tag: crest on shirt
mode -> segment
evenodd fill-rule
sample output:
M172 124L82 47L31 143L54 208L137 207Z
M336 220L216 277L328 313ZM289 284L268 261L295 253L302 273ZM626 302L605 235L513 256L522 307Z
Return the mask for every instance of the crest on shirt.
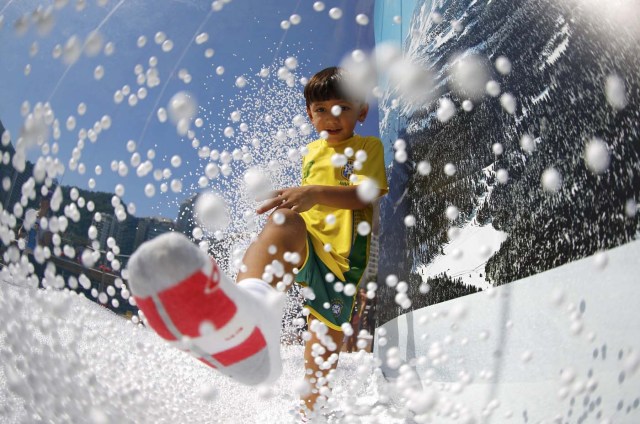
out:
M349 180L354 170L354 162L350 159L341 169L341 176L347 180Z
M331 303L331 305L330 309L332 313L335 317L339 317L342 311L344 306L343 302L339 299L333 299Z

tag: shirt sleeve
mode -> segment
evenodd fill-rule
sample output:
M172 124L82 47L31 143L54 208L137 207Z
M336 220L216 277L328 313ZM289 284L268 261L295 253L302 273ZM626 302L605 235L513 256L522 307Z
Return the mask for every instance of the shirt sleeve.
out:
M388 186L385 167L384 156L384 150L380 139L373 137L369 137L364 144L364 150L367 155L367 159L362 164L362 168L359 170L354 170L354 174L358 177L356 182L353 184L357 185L368 179L372 179L376 184L380 190L380 195L385 195L388 191Z

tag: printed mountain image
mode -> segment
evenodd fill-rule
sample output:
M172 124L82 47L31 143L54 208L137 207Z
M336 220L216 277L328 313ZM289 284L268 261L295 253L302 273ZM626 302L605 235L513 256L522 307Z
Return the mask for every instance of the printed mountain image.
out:
M623 8L590 1L531 0L493 1L460 0L438 1L422 0L417 3L403 47L404 55L427 69L434 81L428 101L418 106L395 96L390 88L381 103L381 131L390 156L398 153L397 137L406 141L407 161L397 155L390 169L390 193L381 204L379 324L411 310L520 279L631 241L638 236L637 200L640 196L640 85L639 80L640 52L638 19ZM396 288L384 284L389 272L408 283L409 304L399 305ZM456 84L456 77L466 77L466 84ZM415 216L415 225L406 219L407 214Z

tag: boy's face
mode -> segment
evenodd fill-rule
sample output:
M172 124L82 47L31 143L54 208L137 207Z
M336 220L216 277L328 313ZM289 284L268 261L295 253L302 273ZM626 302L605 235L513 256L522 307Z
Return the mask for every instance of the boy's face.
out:
M368 104L357 103L339 99L330 100L311 103L307 110L308 115L313 125L318 133L325 131L328 133L327 141L330 143L335 143L343 141L353 136L354 129L357 122L363 122L367 116L368 110ZM341 113L336 117L332 112L332 108L338 105L341 109Z

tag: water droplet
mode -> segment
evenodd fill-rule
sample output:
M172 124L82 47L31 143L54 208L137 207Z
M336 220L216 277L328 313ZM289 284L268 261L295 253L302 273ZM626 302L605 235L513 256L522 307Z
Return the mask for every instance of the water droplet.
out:
M510 74L512 69L512 65L509 59L505 56L500 56L496 59L495 64L496 69L501 75L506 75Z
M634 218L636 216L638 207L637 203L635 199L628 199L626 203L625 204L625 212L626 216L630 218Z
M507 170L503 169L499 169L496 174L496 178L499 183L501 184L505 184L507 183L509 179L509 175Z
M455 116L456 112L456 108L454 103L448 98L440 98L439 101L439 105L437 111L437 118L440 122L445 123Z
M170 100L167 108L169 116L174 123L184 120L189 121L194 118L197 112L197 104L192 94L184 91L180 91L173 96Z
M112 56L115 51L115 44L112 42L107 42L104 47L104 49L103 51L106 56Z
M453 20L451 23L453 30L458 34L462 33L464 30L464 23L461 21L463 20Z
M534 138L527 134L524 134L521 138L520 143L521 149L528 153L533 153L536 149Z
M235 83L238 88L243 88L247 85L247 81L245 77L241 76L236 79Z
M204 32L199 34L198 34L195 39L196 44L199 45L200 45L208 41L209 40L209 36L208 33Z
M218 392L214 384L203 384L198 390L198 396L202 399L206 401L210 402L216 399L218 395Z
M603 174L609 168L610 162L610 154L608 146L603 140L594 137L587 145L585 149L584 156L585 162L588 168L595 174Z
M454 175L457 171L456 166L450 163L447 163L444 168L444 171L446 175L450 177Z
M343 289L343 293L347 296L351 296L355 295L356 291L356 286L353 284L350 283L345 285Z
M414 215L406 215L404 219L404 225L407 227L411 227L415 226L416 222L416 219Z
M162 123L166 122L168 116L165 108L160 107L157 111L157 115L159 122L163 122Z
M79 58L82 50L82 46L78 37L73 35L66 42L62 51L62 55L63 61L66 65L70 65L76 62Z
M606 252L604 251L599 251L601 252L597 252L593 257L593 260L597 268L601 270L605 268L607 266L608 262L608 256Z
M606 98L608 102L611 107L617 110L621 110L625 108L628 104L625 81L621 77L617 75L610 75L606 78L605 85L605 92Z
M166 52L170 52L173 48L173 41L171 40L165 40L162 44L162 51L166 53Z
M514 96L510 93L505 93L500 97L500 101L501 105L506 112L512 115L516 113L517 102Z
M541 181L543 189L548 192L553 193L557 193L562 187L563 179L561 174L556 169L551 167L546 169L543 173L541 177Z
M418 173L423 176L429 175L431 171L431 164L427 161L420 161L417 166Z
M492 150L494 155L502 155L504 151L504 148L502 144L500 143L494 143L492 146Z
M371 227L369 223L365 221L363 221L358 224L357 229L358 234L362 236L366 236L370 234L371 230Z
M104 74L104 68L102 65L98 65L94 70L94 77L96 80L100 80L103 78Z
M171 182L171 190L175 193L181 192L182 190L182 181L178 179L173 179Z
M370 203L378 197L380 190L378 186L374 180L370 179L366 179L358 185L356 190L358 196L361 201L367 204Z
M209 231L224 231L230 223L228 208L224 200L217 194L209 192L205 192L198 196L195 206L195 217L199 226Z
M493 80L486 83L486 89L485 87L487 94L488 94L493 97L497 97L500 95L501 91L501 87L499 83Z
M301 16L297 14L294 14L290 16L289 21L292 25L297 25L301 23Z
M340 8L336 7L329 9L329 15L332 19L337 20L341 18L343 14L342 10Z
M458 219L459 215L459 211L457 207L453 206L449 206L446 210L446 214L447 218L451 221L454 221Z
M472 54L463 56L455 56L450 62L449 72L450 78L450 84L453 91L461 97L476 100L481 99L484 95L486 85L489 80L489 66L485 58L477 54Z
M97 31L92 31L87 37L84 44L84 50L85 54L89 57L93 57L98 55L102 49L103 45L103 36Z

